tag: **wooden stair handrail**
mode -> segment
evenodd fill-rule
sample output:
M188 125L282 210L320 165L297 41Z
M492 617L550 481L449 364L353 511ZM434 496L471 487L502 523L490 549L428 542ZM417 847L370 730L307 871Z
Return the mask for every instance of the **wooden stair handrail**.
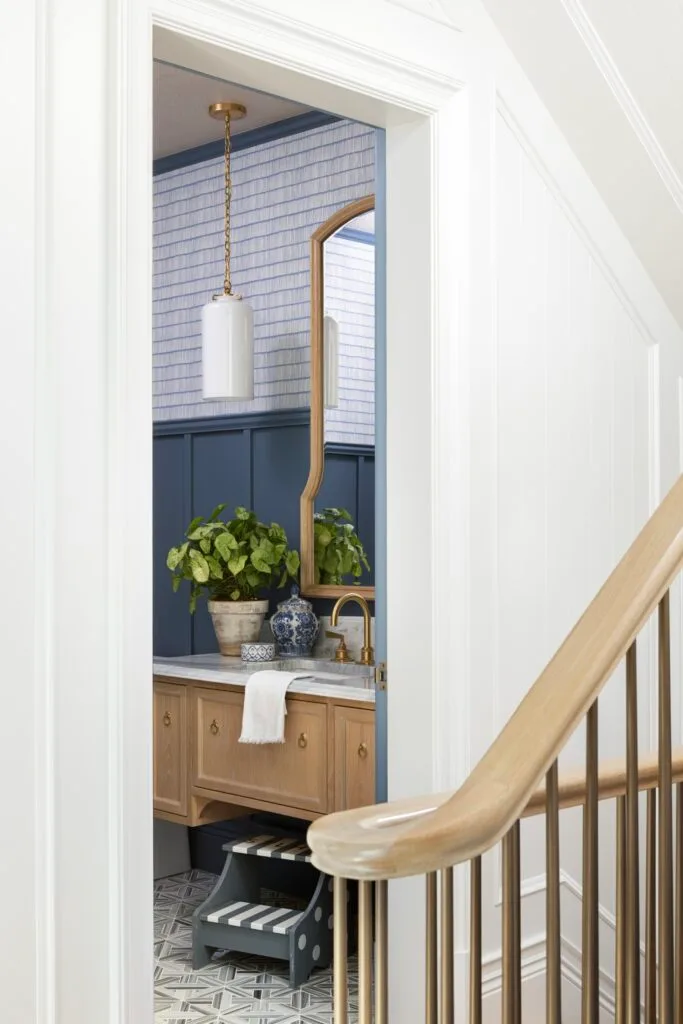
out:
M361 879L381 879L426 873L466 861L489 850L522 814L546 774L658 604L683 563L683 477L679 478L479 763L459 789L451 795L430 796L330 815L315 822L308 833L315 865L329 874Z

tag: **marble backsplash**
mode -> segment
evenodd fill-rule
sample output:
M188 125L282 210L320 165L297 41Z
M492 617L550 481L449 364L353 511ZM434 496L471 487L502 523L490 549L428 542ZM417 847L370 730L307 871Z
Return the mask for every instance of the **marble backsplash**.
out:
M349 652L354 661L359 661L361 647L363 646L363 616L347 616L341 615L334 631L344 634ZM332 659L339 641L326 637L326 631L331 628L329 615L319 617L320 623L320 629L313 653L317 657ZM267 620L263 626L260 639L267 642L271 642L273 638L269 623ZM375 627L375 621L373 616L372 621L372 643L374 647Z

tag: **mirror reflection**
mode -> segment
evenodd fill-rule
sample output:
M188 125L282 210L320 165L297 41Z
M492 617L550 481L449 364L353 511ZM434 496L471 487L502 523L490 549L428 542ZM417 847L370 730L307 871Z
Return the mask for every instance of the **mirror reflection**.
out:
M375 211L370 210L350 220L324 242L323 252L324 446L323 480L314 505L314 517L316 584L373 586L374 546L375 356Z

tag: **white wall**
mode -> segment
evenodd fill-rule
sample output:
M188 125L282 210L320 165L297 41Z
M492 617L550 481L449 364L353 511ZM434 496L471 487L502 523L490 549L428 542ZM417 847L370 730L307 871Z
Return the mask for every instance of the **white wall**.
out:
M470 568L466 656L459 679L464 753L450 777L461 779L492 741L680 471L678 383L683 365L683 335L568 147L485 17L473 17L469 25L487 58L481 86L489 92L482 109L479 170L486 179L480 208L482 233L476 258L482 268L470 313L480 326L469 366L470 490ZM522 825L522 868L525 1021L544 1021L545 865L544 834L541 821ZM569 811L562 823L563 964L566 1020L580 1020L581 814ZM604 806L600 818L601 1012L610 1017L614 994L614 807ZM483 894L487 1018L494 1020L499 1011L501 951L500 928L501 861L498 851L484 859ZM656 737L654 640L648 629L639 643L640 749L652 749ZM624 694L622 669L600 699L600 756L624 756ZM583 765L584 737L580 729L561 758L561 767ZM675 694L674 740L680 735L680 693ZM461 949L467 949L462 915Z

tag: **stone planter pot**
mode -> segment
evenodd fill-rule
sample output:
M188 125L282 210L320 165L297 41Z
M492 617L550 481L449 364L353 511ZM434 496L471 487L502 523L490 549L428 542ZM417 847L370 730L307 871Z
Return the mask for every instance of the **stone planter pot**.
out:
M268 600L236 601L214 601L208 600L208 607L213 623L221 655L239 657L241 653L241 643L256 642L259 638L261 629L269 604Z

